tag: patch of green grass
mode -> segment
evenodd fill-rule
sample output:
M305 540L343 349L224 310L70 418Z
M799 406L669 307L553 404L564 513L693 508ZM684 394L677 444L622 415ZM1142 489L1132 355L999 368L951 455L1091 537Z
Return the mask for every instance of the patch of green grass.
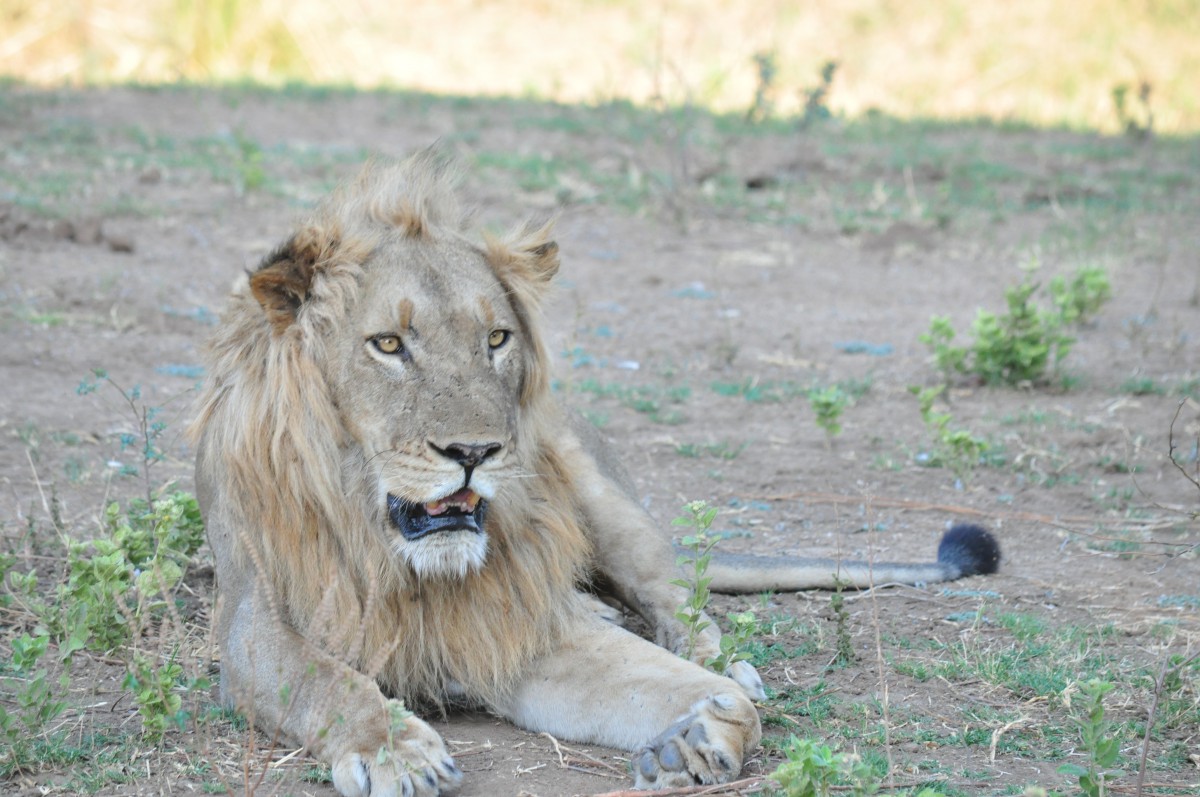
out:
M0 756L0 777L8 778L19 772L27 772L56 767L69 768L76 775L63 787L71 791L92 793L107 785L129 782L128 775L120 771L137 741L137 736L118 736L105 733L77 735L66 731L59 731L52 734L32 737L26 743L11 747L8 755Z
M996 619L996 624L1010 632L1015 639L1023 642L1037 639L1047 632L1048 628L1045 620L1040 617L1031 614L1011 612L998 615Z
M823 680L809 686L790 686L779 691L769 691L768 709L763 716L764 725L787 727L799 727L793 717L806 717L815 722L830 718L838 701L834 693Z
M893 660L891 663L892 667L897 673L911 677L918 681L923 682L928 680L932 677L932 673L926 662L918 659L898 661Z
M774 403L808 395L808 389L793 382L760 381L756 376L739 381L714 381L710 386L713 392L725 397L739 397L752 403Z
M683 443L675 446L675 450L678 455L689 458L695 458L706 456L724 460L735 460L750 444L747 440L735 445L730 440L716 443L701 444L693 443Z
M640 413L645 414L654 422L669 425L681 424L685 419L683 414L677 407L685 404L691 394L691 388L686 386L655 386L647 385L633 386L610 382L606 383L593 379L586 379L571 383L571 389L575 392L590 396L593 400L606 399L615 400L621 405Z
M1183 380L1176 388L1176 394L1182 397L1190 398L1194 401L1200 401L1200 377Z
M214 93L231 108L248 102L325 104L370 95L384 118L440 113L451 116L455 133L447 139L479 142L499 119L518 128L542 130L553 139L536 153L520 155L473 146L476 170L510 176L522 190L551 193L559 203L598 202L636 213L661 212L684 216L705 204L722 214L767 223L839 230L846 234L884 230L900 220L935 229L959 220L968 224L1054 207L1071 211L1070 224L1059 223L1063 235L1086 234L1097 243L1112 238L1130 213L1200 213L1200 183L1190 177L1200 166L1189 137L1156 136L1153 149L1125 139L1073 133L1053 136L1007 122L902 120L879 114L808 125L803 132L820 161L843 164L835 179L823 179L821 170L781 171L765 183L721 165L696 184L694 162L725 163L731 137L751 138L784 149L804 116L747 121L744 113L713 114L692 105L645 108L623 101L571 106L509 98L448 97L418 92L307 85L295 81L276 88L243 81L208 90L190 86L143 86L145 93ZM307 204L334 182L339 168L362 160L369 152L347 147L265 146L242 132L188 140L125 128L105 128L64 115L36 127L13 147L18 157L50 164L30 182L22 170L0 168L0 178L15 189L14 202L52 216L70 214L91 197L129 214L154 214L160 207L104 196L107 174L162 166L170 179L185 181L197 173L245 191L259 191ZM618 151L641 152L650 146L668 154L659 158L579 156L573 142L587 135L604 136ZM299 170L318 177L317 189L310 192L290 177ZM69 103L71 91L53 92L56 103ZM23 90L19 102L36 102Z

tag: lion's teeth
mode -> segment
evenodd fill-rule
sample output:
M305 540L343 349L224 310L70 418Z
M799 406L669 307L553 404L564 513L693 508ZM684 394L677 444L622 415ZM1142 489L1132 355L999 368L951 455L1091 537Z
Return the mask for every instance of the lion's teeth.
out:
M428 503L424 505L425 510L429 516L438 516L453 509L469 515L474 512L480 500L479 495L469 490L462 490L449 497Z

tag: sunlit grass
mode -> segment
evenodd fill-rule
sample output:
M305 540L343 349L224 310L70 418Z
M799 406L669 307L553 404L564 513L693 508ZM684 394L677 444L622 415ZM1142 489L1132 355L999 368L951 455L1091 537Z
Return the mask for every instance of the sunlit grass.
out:
M315 83L399 87L451 94L528 96L572 102L693 103L720 110L797 113L827 62L838 63L827 100L833 111L857 116L874 108L899 117L990 118L1117 131L1129 125L1176 133L1200 129L1200 47L1200 0L1147 3L1130 0L1082 0L1073 4L1030 0L984 4L947 0L902 4L880 0L852 0L835 4L701 0L642 3L631 0L562 4L515 0L462 3L326 3L313 0L225 0L215 3L181 0L98 0L85 4L0 0L0 73L38 82L302 80ZM763 57L774 66L764 82Z

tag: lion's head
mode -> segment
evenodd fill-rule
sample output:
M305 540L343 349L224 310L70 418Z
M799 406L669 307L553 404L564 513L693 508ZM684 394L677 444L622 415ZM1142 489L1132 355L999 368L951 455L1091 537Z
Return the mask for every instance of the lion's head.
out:
M436 203L446 199L429 190L439 184L413 185L413 178L437 179L420 171L430 164L409 164L403 182L387 170L367 172L365 193L402 182L406 199L392 208L383 197L368 205L336 199L328 204L337 212L335 230L354 239L359 261L351 279L339 274L339 241L327 239L330 223L299 231L250 277L249 286L277 335L286 335L293 325L304 326L309 313L324 353L324 379L343 424L375 486L379 523L395 550L422 576L462 576L484 564L489 546L484 518L500 484L522 474L517 425L520 413L544 393L544 357L528 306L558 269L557 248L544 229L528 231L511 245L494 240L481 248L450 228L437 225L447 211Z
M496 677L540 644L530 635L545 634L583 567L587 544L575 522L553 445L558 412L548 387L546 355L536 323L539 302L558 266L557 248L545 226L476 242L466 236L437 159L427 153L401 165L369 165L357 181L335 193L239 286L209 348L210 375L195 427L202 446L201 470L220 485L230 526L255 532L239 542L274 585L294 623L303 628L333 588L337 612L380 614L377 649L394 636L395 623L410 620L421 627L462 627L447 644L478 644L480 636L493 637L501 652L446 650L434 658L478 663L478 677ZM409 679L437 652L429 648L399 667ZM415 602L400 597L418 589L426 598L443 589L447 599ZM431 672L430 679L469 679L471 674Z

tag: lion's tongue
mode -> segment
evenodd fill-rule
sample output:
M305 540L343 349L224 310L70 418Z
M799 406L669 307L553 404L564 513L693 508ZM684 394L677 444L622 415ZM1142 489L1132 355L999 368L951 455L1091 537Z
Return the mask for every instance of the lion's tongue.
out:
M447 497L424 505L425 510L429 516L438 516L453 510L457 510L465 514L470 514L474 512L481 498L470 489L465 488Z

